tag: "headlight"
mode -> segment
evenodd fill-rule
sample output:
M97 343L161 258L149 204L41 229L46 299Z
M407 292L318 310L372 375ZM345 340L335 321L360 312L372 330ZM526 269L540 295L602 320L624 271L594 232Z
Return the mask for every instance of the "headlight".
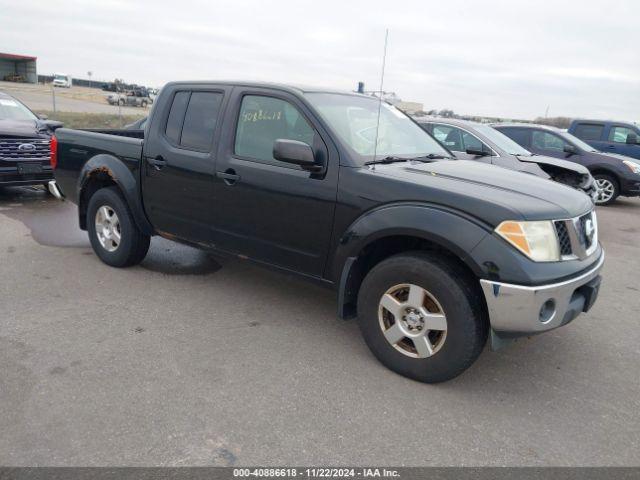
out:
M539 262L560 261L560 252L559 245L554 226L552 221L505 221L498 226L495 231L508 242L532 260Z
M638 174L640 174L640 164L637 163L629 160L624 160L622 161L633 173Z

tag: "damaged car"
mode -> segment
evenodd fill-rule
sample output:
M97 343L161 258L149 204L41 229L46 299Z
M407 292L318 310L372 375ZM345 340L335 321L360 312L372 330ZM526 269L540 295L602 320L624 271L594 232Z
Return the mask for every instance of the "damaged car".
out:
M488 125L476 122L457 119L441 118L423 118L417 120L420 126L434 136L441 144L454 153L456 157L462 160L475 160L509 169L531 174L561 183L582 191L591 197L595 201L597 197L597 188L594 179L587 168L572 162L535 154L529 151L502 133Z

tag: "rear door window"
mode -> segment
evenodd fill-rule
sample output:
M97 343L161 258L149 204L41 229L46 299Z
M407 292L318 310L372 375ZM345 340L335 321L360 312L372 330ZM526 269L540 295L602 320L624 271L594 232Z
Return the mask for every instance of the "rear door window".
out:
M521 128L498 128L499 131L520 145L524 147L528 146L529 140L529 133L527 129Z
M214 133L220 109L220 105L222 100L222 94L215 92L192 92L190 98L183 123L182 133L179 144L183 147L197 150L208 151L212 143Z
M596 141L601 139L604 128L604 125L600 124L593 124L581 123L576 126L575 132L575 136L584 140L589 141Z
M182 130L182 126L187 105L189 100L190 92L182 91L176 93L174 96L170 112L167 120L167 124L165 130L165 135L173 144L178 145L179 143Z

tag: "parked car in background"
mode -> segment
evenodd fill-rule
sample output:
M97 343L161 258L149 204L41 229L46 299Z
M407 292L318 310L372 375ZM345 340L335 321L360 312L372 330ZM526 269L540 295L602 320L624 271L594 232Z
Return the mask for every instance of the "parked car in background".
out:
M153 235L268 265L337 290L339 316L357 319L366 344L383 364L400 374L425 382L441 382L459 375L475 361L490 336L494 347L511 338L539 333L567 324L592 307L598 295L604 253L598 241L597 224L593 202L582 193L550 181L475 161L458 160L400 110L365 95L260 83L178 82L163 86L145 131L126 130L95 132L58 129L56 180L62 195L78 205L79 227L86 229L95 254L107 265L123 268L143 261Z
M50 157L50 143L54 130L63 124L47 120L39 117L18 100L0 91L0 186L45 185L53 179Z
M53 86L56 87L71 88L72 84L72 79L71 75L68 75L64 73L55 73L53 77Z
M569 133L581 139L596 149L605 152L615 153L638 159L640 159L640 126L631 123L611 121L585 120L574 120L571 124L568 130Z
M555 158L533 154L515 142L505 135L486 124L456 119L450 119L434 117L422 117L416 120L420 126L430 133L443 145L454 153L457 158L484 162L505 168L532 174L543 178L550 179L580 190L588 195L595 201L597 189L593 178L587 168L578 164Z
M631 197L640 195L640 164L632 158L616 154L600 152L585 142L565 131L552 127L534 124L495 124L494 127L528 150L534 153L567 160L581 164L588 168L596 181L598 189L596 204L607 205L615 201L618 196L627 196Z
M107 100L109 104L114 105L128 106L141 107L145 108L152 103L153 103L151 99L147 97L140 97L135 95L132 90L126 93L112 93L107 96Z

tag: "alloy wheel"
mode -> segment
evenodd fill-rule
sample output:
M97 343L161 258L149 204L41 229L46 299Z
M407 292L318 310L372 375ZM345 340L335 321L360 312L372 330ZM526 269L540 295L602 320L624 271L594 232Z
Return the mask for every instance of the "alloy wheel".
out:
M442 347L446 339L447 327L446 315L440 304L432 294L420 286L412 284L401 284L394 286L387 290L380 300L378 314L380 327L387 341L397 350L407 356L414 358L427 358L437 353Z
M120 244L121 240L121 228L119 218L111 206L102 206L96 211L95 226L96 234L99 242L102 247L109 252L112 252L116 250Z

